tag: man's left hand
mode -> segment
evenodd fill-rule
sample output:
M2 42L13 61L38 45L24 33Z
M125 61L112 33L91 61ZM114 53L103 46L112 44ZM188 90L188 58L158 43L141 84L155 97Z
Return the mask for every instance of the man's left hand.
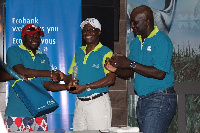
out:
M115 56L112 56L110 60L110 63L113 67L118 68L129 68L130 67L130 63L133 62L126 57L126 56L119 54L115 54Z
M69 92L74 94L78 94L84 91L84 89L85 91L87 86L85 85L77 85L73 87L76 87L76 90L72 91L69 91Z
M52 77L49 78L53 80L53 82L57 83L61 81L61 76L60 78L59 70L55 71L52 71Z

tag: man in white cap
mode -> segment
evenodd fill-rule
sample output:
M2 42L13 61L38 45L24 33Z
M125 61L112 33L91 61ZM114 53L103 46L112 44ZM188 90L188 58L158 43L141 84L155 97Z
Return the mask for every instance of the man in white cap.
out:
M77 98L75 107L73 123L73 131L94 130L105 130L110 128L111 124L112 110L110 100L108 93L108 86L113 85L115 82L116 77L114 73L112 73L106 69L105 69L104 65L107 57L111 57L114 53L107 47L102 45L99 41L99 37L101 33L101 25L97 19L93 18L88 18L82 22L80 26L82 30L82 36L88 45L80 47L76 52L74 57L70 68L68 72L70 74L72 74L72 69L76 64L78 67L78 85L75 84L76 90L69 92L77 94Z

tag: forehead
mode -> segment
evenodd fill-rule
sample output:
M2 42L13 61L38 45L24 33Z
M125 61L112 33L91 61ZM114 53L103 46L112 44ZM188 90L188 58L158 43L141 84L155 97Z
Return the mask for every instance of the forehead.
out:
M131 21L139 20L142 19L146 18L146 14L143 12L132 12L131 15Z
M37 32L32 35L27 35L27 34L24 36L29 37L36 36L40 36L39 30L38 32Z
M94 27L90 24L88 23L89 24L85 24L83 28L83 29L88 28L96 28Z

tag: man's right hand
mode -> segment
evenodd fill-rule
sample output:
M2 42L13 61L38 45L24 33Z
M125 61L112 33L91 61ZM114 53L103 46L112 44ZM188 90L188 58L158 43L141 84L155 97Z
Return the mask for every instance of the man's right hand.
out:
M110 60L109 60L111 65L116 68L129 68L132 61L128 59L125 55L119 54L114 54L116 55L112 56Z
M114 72L118 69L117 68L111 65L110 62L110 58L106 58L106 63L105 61L104 67L108 70L112 72Z
M57 83L61 81L60 71L58 70L56 71L51 71L51 73L50 80L51 78L53 82Z

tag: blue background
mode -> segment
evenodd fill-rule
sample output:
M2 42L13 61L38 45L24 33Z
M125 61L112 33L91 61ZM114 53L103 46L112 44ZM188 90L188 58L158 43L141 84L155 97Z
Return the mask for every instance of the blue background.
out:
M19 45L21 41L12 41L14 40L21 39L21 28L28 23L24 21L17 21L18 23L12 21L15 17L15 20L23 20L23 16L26 19L36 19L36 21L32 23L41 27L45 34L45 36L41 37L42 41L39 50L45 53L49 57L52 69L53 70L60 70L66 74L69 68L73 58L75 51L81 46L82 42L80 25L81 21L81 0L61 0L57 1L53 0L13 0L6 0L6 40L7 48L13 45ZM72 130L72 122L75 103L76 95L70 94L66 91L60 92L49 92L55 99L59 103L60 107L52 113L48 115L49 130L54 130L57 128L62 128L67 131ZM51 31L48 32L49 27L51 27Z

